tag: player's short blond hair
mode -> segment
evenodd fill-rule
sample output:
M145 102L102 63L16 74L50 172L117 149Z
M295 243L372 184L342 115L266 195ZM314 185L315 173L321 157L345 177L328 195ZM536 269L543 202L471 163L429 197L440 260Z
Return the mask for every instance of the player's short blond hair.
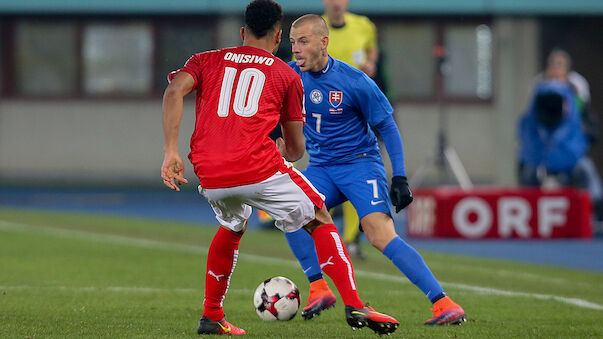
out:
M325 21L321 16L314 14L307 14L302 16L295 20L292 24L291 28L299 27L306 24L312 24L314 33L320 36L329 36L329 30L327 25Z

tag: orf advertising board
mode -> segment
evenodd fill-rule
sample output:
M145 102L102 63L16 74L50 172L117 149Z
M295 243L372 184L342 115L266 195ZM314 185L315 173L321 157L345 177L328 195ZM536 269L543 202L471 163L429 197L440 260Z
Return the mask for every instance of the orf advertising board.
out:
M570 188L548 191L537 189L515 188L483 188L464 190L454 187L445 187L430 189L418 189L414 191L414 201L408 208L407 234L412 237L464 238L472 239L493 238L523 238L528 239L543 238L588 238L592 236L591 203L587 192Z

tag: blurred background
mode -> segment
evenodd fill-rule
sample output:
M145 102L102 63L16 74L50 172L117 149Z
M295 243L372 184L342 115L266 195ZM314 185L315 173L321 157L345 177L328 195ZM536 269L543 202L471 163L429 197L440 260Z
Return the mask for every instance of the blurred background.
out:
M0 0L0 90L0 178L4 184L34 184L117 183L160 186L159 169L162 159L161 96L167 84L166 73L182 66L189 56L196 52L240 44L238 29L242 26L242 10L249 1L162 1L156 0L134 1ZM516 185L516 129L518 117L526 108L535 76L544 69L547 53L555 47L562 47L572 56L574 68L590 82L593 105L601 121L603 77L603 2L594 0L551 1L453 0L441 1L351 0L349 11L367 15L376 24L388 96L395 105L396 118L404 140L407 170L411 174L437 146L438 116L438 95L442 95L448 114L448 142L455 148L473 182ZM324 12L321 1L281 1L287 17L283 27L287 38L289 23L301 14ZM184 115L181 149L185 153L193 126L193 98L191 94ZM439 75L432 48L442 43L448 52L446 76ZM590 152L598 168L603 168L603 147L599 142ZM290 59L288 39L284 40L278 55ZM194 175L189 166L187 170L189 178Z
M161 95L167 84L166 73L181 67L194 52L237 45L246 0L215 1L189 0L170 1L150 0L41 0L15 1L1 0L0 10L0 205L32 204L38 206L57 204L75 207L93 204L95 210L129 211L143 198L112 192L98 192L98 188L150 192L156 207L144 213L163 215L168 200L177 196L163 188L159 173L162 159ZM547 55L554 47L563 48L572 56L572 67L590 82L593 110L603 121L603 67L603 2L597 0L517 1L495 0L426 0L418 1L378 0L351 0L348 11L368 16L377 25L380 55L378 81L395 107L395 117L404 140L407 173L411 174L438 149L438 130L446 131L448 144L455 149L473 183L512 187L517 185L517 121L528 105L536 75L544 70ZM277 55L287 61L291 57L288 33L290 22L304 13L324 13L322 1L287 0L281 2L286 15L283 42ZM190 95L186 103L180 138L182 155L186 155L194 121L194 96ZM193 184L168 210L186 213L179 208L184 201L199 203ZM600 172L603 167L603 144L598 142L589 152ZM87 194L62 198L39 189L74 189ZM446 57L442 66L433 51L435 46L444 46ZM426 175L425 183L439 183L437 170ZM188 162L185 176L194 183L194 174Z
M179 144L188 183L178 193L165 187L159 174L163 159L162 98L168 72L181 68L193 53L239 45L244 9L250 0L0 0L0 338L89 337L197 337L193 329L201 307L205 258L218 222L208 202L197 192L198 181L186 157L194 127L195 95L186 97ZM345 240L352 259L359 288L370 303L405 321L401 336L429 338L603 338L603 218L595 220L589 192L560 184L553 175L540 189L521 186L518 125L533 101L552 49L561 48L571 56L573 68L590 83L591 111L600 135L603 117L603 0L349 0L349 12L368 16L376 26L379 52L376 80L394 106L394 116L403 139L406 169L415 199L409 207L393 216L397 232L421 255L450 295L466 309L470 320L465 326L437 330L418 325L427 317L428 301L361 235L358 243ZM230 286L226 312L253 337L350 337L335 320L341 310L328 312L310 324L259 324L250 303L253 288L267 277L281 275L296 281L305 300L306 280L273 222L255 211L241 246L237 275ZM283 39L277 56L290 61L289 27L293 20L306 13L324 14L322 0L276 0L284 8ZM603 139L587 147L599 179L603 172ZM343 208L333 212L335 225L356 227ZM352 334L356 338L374 336L369 330ZM387 152L383 151L387 174L392 176ZM456 151L451 163L443 160L448 150ZM295 165L305 168L307 156Z

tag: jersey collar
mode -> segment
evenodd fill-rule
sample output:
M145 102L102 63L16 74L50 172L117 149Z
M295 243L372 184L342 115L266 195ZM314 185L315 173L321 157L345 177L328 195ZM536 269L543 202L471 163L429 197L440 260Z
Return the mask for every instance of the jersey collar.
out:
M326 73L333 67L334 59L329 55L328 61L325 67L324 68L317 72L310 72L311 74L315 76L319 76Z

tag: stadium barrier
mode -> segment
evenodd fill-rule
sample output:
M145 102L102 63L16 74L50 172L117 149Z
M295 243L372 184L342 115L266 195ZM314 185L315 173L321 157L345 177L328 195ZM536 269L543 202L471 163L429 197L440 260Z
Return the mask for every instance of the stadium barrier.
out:
M567 238L592 238L592 208L590 198L586 191L569 188L546 191L535 188L507 188L487 187L464 190L458 187L440 187L414 190L414 200L407 212L407 235L411 237L430 238L500 239L511 238L536 239Z

